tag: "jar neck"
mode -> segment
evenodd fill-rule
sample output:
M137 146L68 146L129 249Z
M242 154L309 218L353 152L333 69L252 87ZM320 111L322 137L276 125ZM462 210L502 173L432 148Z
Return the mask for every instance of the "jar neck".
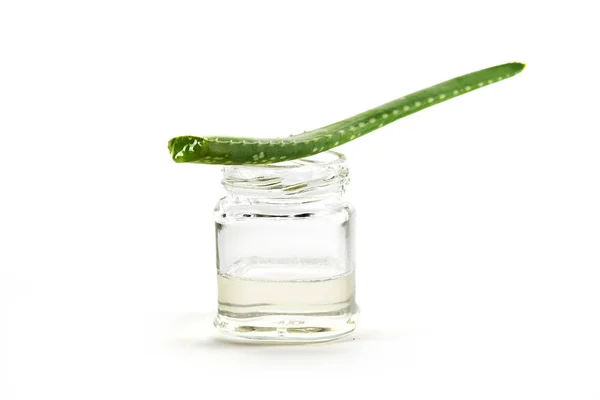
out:
M273 164L250 166L227 166L223 168L223 178L222 183L228 194L248 201L270 203L305 203L338 199L342 197L349 181L348 169L343 155L335 152L326 152L308 158Z

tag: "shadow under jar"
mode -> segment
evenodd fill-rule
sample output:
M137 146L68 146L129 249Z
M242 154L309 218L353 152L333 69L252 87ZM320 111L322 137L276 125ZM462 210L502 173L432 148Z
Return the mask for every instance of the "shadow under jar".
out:
M221 332L239 338L272 341L320 341L338 338L354 330L355 298L354 209L343 197L348 180L348 169L343 154L326 152L308 158L269 165L224 166L223 184L228 194L218 202L215 210L218 284L218 313L214 324Z

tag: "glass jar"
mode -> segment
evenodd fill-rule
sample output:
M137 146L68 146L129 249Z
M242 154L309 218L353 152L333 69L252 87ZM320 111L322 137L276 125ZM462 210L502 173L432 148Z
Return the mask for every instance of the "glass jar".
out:
M215 325L221 332L239 338L275 341L317 341L334 339L353 331L355 327L354 316L356 312L355 294L354 209L343 197L348 181L348 169L343 155L335 152L324 152L308 158L269 165L224 166L223 171L224 177L222 183L228 194L217 203L215 211L217 254L218 310Z

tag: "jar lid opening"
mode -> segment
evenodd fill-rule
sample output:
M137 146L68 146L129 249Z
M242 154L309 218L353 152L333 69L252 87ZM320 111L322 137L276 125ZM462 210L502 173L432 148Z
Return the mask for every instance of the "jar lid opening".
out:
M290 199L294 197L306 198L311 197L323 197L344 192L348 179L348 169L346 163L346 158L343 154L331 151L327 151L310 157L271 164L257 165L247 165L225 166L223 170L223 177L222 184L229 193L252 197L271 198L275 199L282 198Z

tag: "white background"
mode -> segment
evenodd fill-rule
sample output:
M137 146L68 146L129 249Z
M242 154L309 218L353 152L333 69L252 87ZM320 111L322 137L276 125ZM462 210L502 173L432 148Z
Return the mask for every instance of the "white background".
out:
M600 399L600 162L598 25L592 2L483 1L337 2L21 1L0 2L0 399L174 399L350 396L417 399ZM174 164L165 145L172 136L225 134L276 137L322 126L454 76L513 60L529 65L521 75L415 114L338 149L348 156L352 174L351 195L358 212L358 299L362 311L359 330L346 340L310 346L256 346L227 344L214 335L210 322L216 307L213 206L221 194L219 167Z

